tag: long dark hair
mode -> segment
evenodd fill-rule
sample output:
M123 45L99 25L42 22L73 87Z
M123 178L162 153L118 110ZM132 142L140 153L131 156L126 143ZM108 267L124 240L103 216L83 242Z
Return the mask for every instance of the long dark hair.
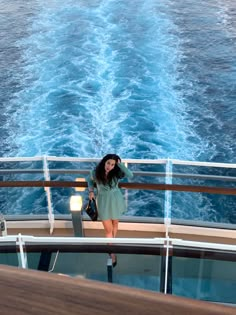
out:
M104 185L108 184L111 188L113 178L114 179L117 180L125 176L124 175L124 174L117 165L117 164L115 164L114 168L109 172L107 176L106 177L105 170L105 164L109 159L115 160L116 163L119 161L121 161L120 157L118 155L114 154L106 154L108 155L104 156L97 166L95 170L95 172L96 180Z

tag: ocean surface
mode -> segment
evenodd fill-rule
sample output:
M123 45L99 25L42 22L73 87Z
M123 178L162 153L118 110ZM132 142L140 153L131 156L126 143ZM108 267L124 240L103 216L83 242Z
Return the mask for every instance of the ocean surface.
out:
M168 0L164 1L150 0L18 0L10 1L0 0L0 137L0 157L25 157L46 155L99 158L110 152L115 152L123 158L153 159L166 158L189 160L236 163L236 2L232 0ZM226 199L217 200L205 195L199 197L193 209L184 217L193 219L204 217L205 220L236 223L235 197L229 197L229 207L223 212L222 206ZM1 193L1 212L13 211L21 204L23 213L32 205L32 195L17 193L16 202ZM127 214L154 216L159 215L152 209L156 196L149 195L137 199ZM173 209L175 217L183 217L183 204L192 204L192 195L188 195L183 203L182 197L176 199ZM40 213L42 205L45 201L41 195L34 202L34 213ZM57 200L56 212L64 212L63 205ZM8 196L13 198L15 194L8 191ZM144 208L144 203L150 203L149 207Z

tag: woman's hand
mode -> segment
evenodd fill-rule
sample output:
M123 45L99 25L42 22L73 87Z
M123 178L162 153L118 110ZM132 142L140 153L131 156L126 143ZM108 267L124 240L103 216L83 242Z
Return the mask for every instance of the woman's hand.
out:
M89 194L89 198L90 200L95 199L95 195L93 191L90 191Z
M117 156L117 164L120 164L121 162L121 160L119 156Z

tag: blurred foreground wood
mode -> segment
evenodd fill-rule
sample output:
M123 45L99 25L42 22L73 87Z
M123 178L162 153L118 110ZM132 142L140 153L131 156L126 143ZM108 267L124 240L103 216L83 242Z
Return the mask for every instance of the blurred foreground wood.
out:
M102 315L114 315L118 314L141 315L147 314L164 315L183 315L187 314L196 315L213 315L236 314L236 308L225 306L179 297L121 286L78 278L71 278L67 276L52 274L44 272L32 270L25 270L13 267L5 266L0 266L0 295L1 301L0 314L12 314L17 315L24 314L57 314Z

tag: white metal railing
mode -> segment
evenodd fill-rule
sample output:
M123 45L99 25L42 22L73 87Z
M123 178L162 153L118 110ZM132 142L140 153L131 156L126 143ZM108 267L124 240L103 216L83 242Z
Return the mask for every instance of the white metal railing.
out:
M177 165L181 165L198 166L212 167L227 168L236 168L236 164L234 163L228 163L212 162L208 162L192 161L180 160L172 159L172 163Z
M164 214L164 221L166 232L166 237L168 237L169 233L169 227L171 224L171 205L172 195L172 191L168 190L165 191L165 195ZM165 183L168 184L172 184L172 162L169 160L167 160L166 167L166 172Z
M168 160L172 162L173 165L181 165L196 166L200 166L226 168L236 168L236 163L230 163L210 162L192 161L172 159L166 158L168 159L127 159L123 158L122 161L129 164L166 164ZM68 157L62 157L50 156L46 156L48 162L49 161L74 162L96 162L100 161L101 158L90 158ZM29 161L27 162L36 161L41 161L43 160L45 156L38 156L34 157L0 157L0 162L24 162Z
M132 250L132 246L147 246L150 250L150 247L164 249L165 251L158 253L153 252L153 254L149 251L149 255L154 255L158 256L164 254L165 261L161 260L161 263L163 263L162 270L158 276L164 280L164 287L159 289L165 294L173 292L168 292L168 286L171 282L173 273L171 269L172 264L171 257L175 256L174 250L179 248L184 249L183 256L184 258L186 253L193 249L198 253L198 257L200 260L200 266L203 262L201 251L208 251L207 259L214 259L221 260L224 262L232 262L232 257L236 257L236 245L216 243L189 241L167 237L163 238L120 238L76 237L37 237L18 234L19 235L5 236L0 238L0 253L2 245L6 249L6 245L12 245L11 253L15 251L18 258L18 267L25 269L28 269L27 252L27 246L31 246L31 250L33 247L33 252L37 252L37 245L39 245L39 252L42 252L44 248L47 249L51 246L51 251L55 253L55 259L48 264L48 268L51 263L52 265L51 269L48 269L48 272L53 272L56 264L59 253L63 253L63 249L67 246L66 252L69 253L70 246L81 245L93 246L92 252L89 248L88 254L96 253L96 248L93 244L107 245L112 242L112 245L128 245ZM232 279L228 278L229 283L235 283L235 279L232 275ZM136 252L131 250L129 254L125 252L125 255L133 254ZM215 255L217 251L220 255L217 259ZM187 258L192 257L187 254L186 255ZM75 253L75 248L71 251ZM211 258L210 254L212 250L212 258ZM119 250L123 250L121 246ZM104 272L103 268L100 272ZM62 246L62 251L59 247ZM101 253L101 248L98 252Z
M171 241L173 246L183 246L191 248L198 248L216 250L224 250L231 251L236 253L236 245L229 244L211 243L205 242L191 241L179 239L172 239Z
M236 244L216 243L210 242L190 241L181 239L165 237L163 238L117 238L95 237L39 237L27 235L17 234L19 235L13 235L0 237L0 249L3 244L9 243L7 244L13 243L17 245L24 244L27 248L27 244L52 245L60 244L67 245L76 245L84 244L82 245L102 244L106 245L110 244L129 245L154 245L161 245L172 248L175 246L180 246L190 248L199 248L213 250L225 250L233 252L236 254Z
M188 241L180 239L171 238L167 237L163 238L110 238L88 237L37 237L25 235L17 234L19 235L6 236L0 237L0 252L1 250L1 246L7 244L9 245L10 243L15 244L16 248L16 252L18 252L19 267L27 268L27 245L38 245L42 246L44 243L46 248L51 245L68 245L68 247L72 245L92 245L96 244L105 245L111 244L128 245L132 247L132 245L157 246L163 246L166 250L165 272L164 287L164 293L167 293L168 269L170 250L173 252L173 248L178 247L185 248L186 252L191 249L224 251L224 253L232 253L236 255L236 245L229 244L215 243L206 242Z
M46 191L48 207L48 216L50 227L50 232L51 236L53 234L54 226L54 218L53 207L52 203L51 192L50 187L44 187L45 191ZM49 181L50 179L50 175L47 161L47 157L45 155L43 158L43 167L45 180Z
M116 238L94 237L41 237L27 236L27 235L23 237L25 243L27 243L28 242L32 244L33 243L37 244L38 243L43 244L43 243L52 245L61 243L66 244L89 244L102 244L107 245L108 243L117 244L129 244L133 245L137 244L142 245L163 245L166 239L167 238Z
M16 239L16 246L18 246L19 247L18 256L19 267L22 267L24 269L28 268L27 257L27 256L25 248L25 243L23 239L21 234L18 234L17 238Z
M151 173L153 177L156 173L156 176L160 174L164 177L165 175L165 182L170 184L175 176L204 179L232 181L232 182L236 181L236 176L221 176L217 175L195 174L176 174L172 171L175 165L191 166L212 167L234 169L236 169L236 163L214 163L210 162L190 161L171 159L122 159L122 161L126 163L126 165L132 164L153 165L161 165L165 168L165 172L161 173L155 172L149 172L142 171L137 173L145 175L149 175ZM97 163L101 158L58 157L54 156L37 156L35 157L4 157L0 158L0 162L30 162L41 161L43 165L42 167L42 171L44 174L45 180L50 180L50 171L52 171L48 165L49 162L75 162L81 163L85 162L92 163ZM164 210L165 214L166 236L168 236L168 228L171 223L171 200L172 192L167 190L165 193L165 208ZM49 187L44 189L47 195L48 211L48 218L50 226L50 234L52 234L54 229L54 214L53 205L50 188ZM62 171L66 172L66 169ZM29 169L26 170L29 172Z

